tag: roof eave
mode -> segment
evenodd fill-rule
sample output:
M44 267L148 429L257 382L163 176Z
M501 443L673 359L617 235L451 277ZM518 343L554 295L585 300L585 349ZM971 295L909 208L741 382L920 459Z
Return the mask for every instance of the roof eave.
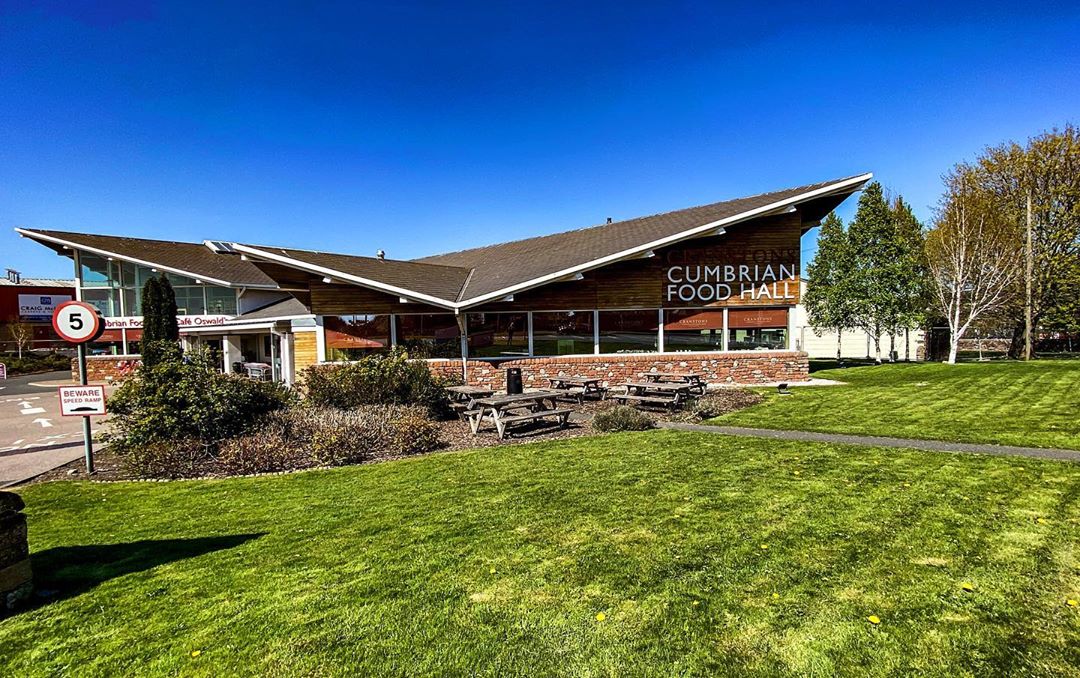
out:
M35 240L60 245L70 249L91 252L108 258L112 258L149 267L230 288L240 288L278 290L278 285L267 285L255 283L240 283L227 281L161 264L98 248L40 233L29 229L15 228L14 230L22 236Z
M702 236L715 229L751 219L773 214L805 201L844 192L854 193L873 178L873 174L869 172L757 208L698 226L679 233L581 264L472 298L461 300L457 305L458 309L468 308L507 296L555 282L563 278L592 270L624 260L636 258L644 252Z
M238 243L229 243L236 251L250 256L286 266L310 273L332 278L396 296L403 297L412 301L417 301L456 311L459 307L456 302L432 296L367 278L350 274L339 270L313 264L289 257Z

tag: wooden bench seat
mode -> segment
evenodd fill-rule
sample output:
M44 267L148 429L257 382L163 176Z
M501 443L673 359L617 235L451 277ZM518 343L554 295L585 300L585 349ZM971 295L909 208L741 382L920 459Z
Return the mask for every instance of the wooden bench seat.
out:
M613 394L608 396L609 398L621 400L643 402L647 403L660 404L673 407L679 403L679 398L675 397L651 396L647 396L628 394Z
M504 438L508 437L507 426L511 424L540 420L551 417L557 417L559 426L566 427L569 416L574 410L566 409L557 409L553 410L546 410L524 414L505 417L501 417L495 420L496 425L500 438Z

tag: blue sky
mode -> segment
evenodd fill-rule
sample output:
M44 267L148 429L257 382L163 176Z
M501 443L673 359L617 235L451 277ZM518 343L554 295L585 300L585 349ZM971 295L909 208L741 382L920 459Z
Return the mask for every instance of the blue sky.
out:
M223 10L215 3L2 2L0 9L0 262L31 275L71 275L69 263L10 231L19 226L186 240L233 240L405 258L562 230L870 171L928 220L939 193L941 173L990 144L1029 136L1080 118L1080 3L777 4L733 10L718 3L429 3L255 4Z

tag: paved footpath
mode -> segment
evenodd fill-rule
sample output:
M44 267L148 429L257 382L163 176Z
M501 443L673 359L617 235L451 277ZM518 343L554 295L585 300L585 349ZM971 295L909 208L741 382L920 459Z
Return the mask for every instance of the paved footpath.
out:
M1053 459L1080 462L1080 451L1064 449L1023 447L986 444L976 444L929 440L783 430L725 426L717 426L669 422L660 422L658 426L668 429L771 439L917 449L935 451Z
M57 386L71 383L70 372L54 372L50 373L14 377L0 381L0 487L18 484L72 461L83 457L82 425L79 417L60 417ZM100 428L102 418L93 418L92 425L94 432Z

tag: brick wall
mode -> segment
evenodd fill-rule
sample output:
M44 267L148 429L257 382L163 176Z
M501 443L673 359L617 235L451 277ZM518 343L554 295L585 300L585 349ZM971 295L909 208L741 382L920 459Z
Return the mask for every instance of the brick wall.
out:
M513 367L521 368L524 387L540 388L548 385L547 378L557 376L580 376L602 379L606 385L616 385L625 381L640 378L641 374L649 371L698 372L705 374L707 382L717 384L750 384L783 381L802 381L808 379L809 367L807 353L789 351L767 352L709 353L652 355L648 354L616 354L595 356L529 358L492 362L474 359L468 361L468 384L499 389L505 388L505 369ZM462 364L461 360L432 360L427 362L434 373L447 376L461 376Z
M141 364L141 355L104 355L102 356L87 356L87 363L88 383L95 384L121 382ZM71 366L72 377L73 383L78 381L78 360L73 358Z

